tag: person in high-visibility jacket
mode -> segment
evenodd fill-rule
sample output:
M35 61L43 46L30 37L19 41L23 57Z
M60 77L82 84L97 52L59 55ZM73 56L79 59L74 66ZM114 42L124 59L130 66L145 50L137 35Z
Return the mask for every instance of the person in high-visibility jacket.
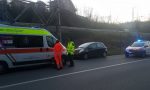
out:
M71 67L75 65L74 64L73 58L75 50L75 46L74 42L70 39L67 44L67 53L68 59L70 63L70 65Z
M62 57L63 48L59 41L60 40L57 40L54 46L54 59L56 63L57 69L59 70L63 68Z

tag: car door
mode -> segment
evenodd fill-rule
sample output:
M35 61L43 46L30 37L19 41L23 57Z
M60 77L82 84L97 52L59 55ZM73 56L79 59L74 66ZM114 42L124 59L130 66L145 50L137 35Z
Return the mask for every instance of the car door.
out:
M54 46L57 39L53 36L52 35L50 36L46 36L46 46L49 50L47 53L47 58L50 59L54 57L54 52L52 50Z
M99 56L103 54L105 50L105 49L102 43L97 43L97 55Z
M97 47L96 43L92 43L94 44L90 44L88 47L88 55L89 57L93 57L97 56Z
M148 47L148 42L145 42L144 45L145 50L146 54L149 54L149 48L148 50L149 45Z
M145 48L148 50L146 50L148 55L150 55L150 42L148 40L147 45L149 47Z

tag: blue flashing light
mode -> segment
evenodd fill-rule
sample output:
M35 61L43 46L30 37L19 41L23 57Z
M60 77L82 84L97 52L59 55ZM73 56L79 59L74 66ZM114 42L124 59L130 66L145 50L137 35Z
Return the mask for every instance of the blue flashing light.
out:
M137 42L141 42L143 40L138 39L140 40L137 40Z

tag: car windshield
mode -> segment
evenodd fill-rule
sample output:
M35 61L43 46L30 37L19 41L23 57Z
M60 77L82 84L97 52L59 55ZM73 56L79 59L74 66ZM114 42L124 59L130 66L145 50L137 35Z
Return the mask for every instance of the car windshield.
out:
M83 48L87 47L90 43L83 43L85 44L81 44L78 48Z
M130 46L135 47L143 47L145 43L143 42L135 42Z

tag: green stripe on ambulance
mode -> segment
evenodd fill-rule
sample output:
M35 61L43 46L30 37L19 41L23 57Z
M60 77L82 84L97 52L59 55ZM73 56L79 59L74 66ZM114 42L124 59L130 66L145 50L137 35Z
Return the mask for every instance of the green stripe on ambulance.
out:
M32 28L28 28L14 27L0 27L0 34L11 34L24 35L51 35L51 33L44 29L38 29Z

